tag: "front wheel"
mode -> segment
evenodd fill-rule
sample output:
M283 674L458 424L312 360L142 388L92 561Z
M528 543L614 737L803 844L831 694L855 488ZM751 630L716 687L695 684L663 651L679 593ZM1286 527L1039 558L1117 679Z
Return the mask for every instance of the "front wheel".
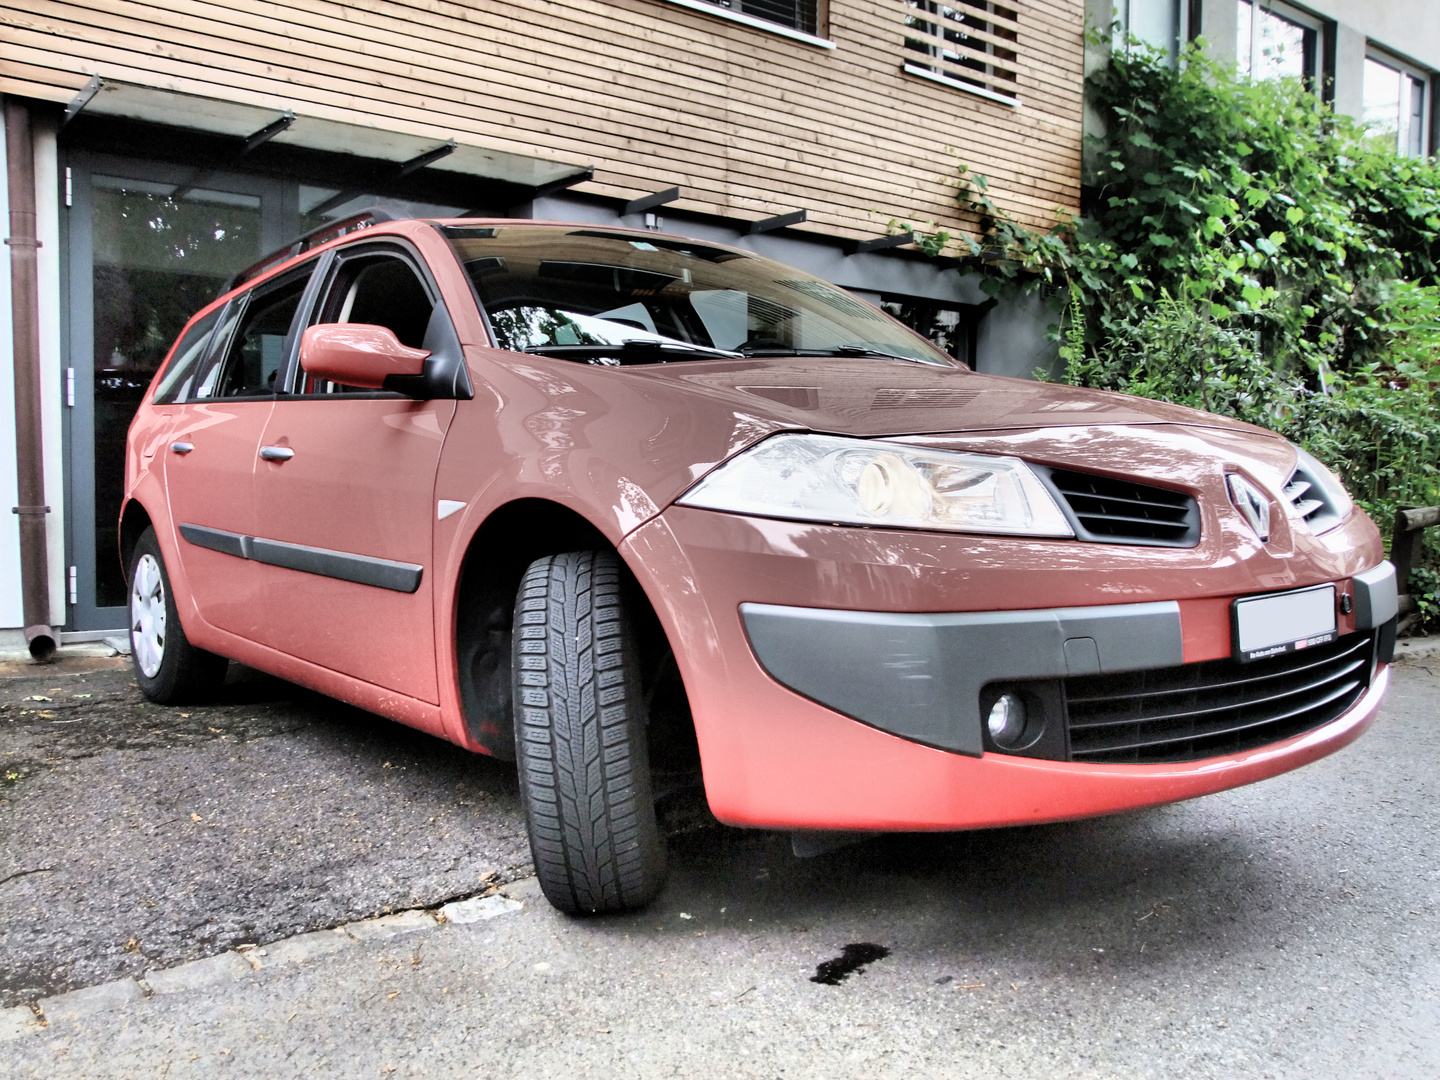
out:
M167 573L153 527L147 528L136 543L129 569L129 617L132 661L140 689L148 699L160 704L176 704L206 698L223 683L228 663L225 658L197 648L190 644L181 625Z
M616 555L604 551L567 553L536 560L524 575L516 602L512 643L512 672L517 761L531 849L540 886L553 906L570 914L630 910L648 903L661 890L665 875L665 855L657 824L648 758L646 704L640 685L637 638L624 606L624 575Z

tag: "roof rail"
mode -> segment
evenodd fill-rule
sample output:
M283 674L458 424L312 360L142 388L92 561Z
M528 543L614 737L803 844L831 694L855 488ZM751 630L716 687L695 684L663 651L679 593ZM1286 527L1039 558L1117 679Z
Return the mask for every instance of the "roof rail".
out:
M284 246L266 255L255 263L234 275L222 289L222 295L252 279L277 265L333 239L382 223L399 219L399 216L381 207L373 207L332 222L328 222L308 231Z

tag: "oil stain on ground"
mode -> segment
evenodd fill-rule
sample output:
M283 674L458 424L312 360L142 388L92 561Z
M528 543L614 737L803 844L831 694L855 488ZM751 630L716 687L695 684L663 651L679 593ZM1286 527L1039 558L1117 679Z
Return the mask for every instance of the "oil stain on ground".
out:
M865 966L889 955L890 951L887 947L871 943L852 943L843 947L841 956L821 963L817 967L815 975L811 977L810 981L826 985L838 985L850 975L856 973L863 973Z

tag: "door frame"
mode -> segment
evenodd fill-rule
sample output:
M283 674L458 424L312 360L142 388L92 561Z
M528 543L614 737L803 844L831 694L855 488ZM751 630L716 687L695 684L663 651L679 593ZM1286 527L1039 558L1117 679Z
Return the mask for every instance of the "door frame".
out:
M97 562L95 466L94 319L94 176L113 176L142 183L182 186L187 184L261 198L260 256L283 245L298 229L298 184L277 177L207 170L185 165L63 149L59 177L61 185L61 351L65 385L62 438L64 468L65 548L68 573L66 632L93 635L127 630L127 606L100 606L97 602Z

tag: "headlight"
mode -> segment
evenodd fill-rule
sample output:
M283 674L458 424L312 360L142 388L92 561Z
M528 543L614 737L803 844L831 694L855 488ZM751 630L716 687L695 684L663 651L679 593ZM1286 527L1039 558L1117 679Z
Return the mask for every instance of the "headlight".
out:
M677 501L683 505L769 517L884 527L1064 537L1075 535L1052 497L1024 462L1017 458L922 449L890 443L807 434L779 434L751 448L711 472Z

